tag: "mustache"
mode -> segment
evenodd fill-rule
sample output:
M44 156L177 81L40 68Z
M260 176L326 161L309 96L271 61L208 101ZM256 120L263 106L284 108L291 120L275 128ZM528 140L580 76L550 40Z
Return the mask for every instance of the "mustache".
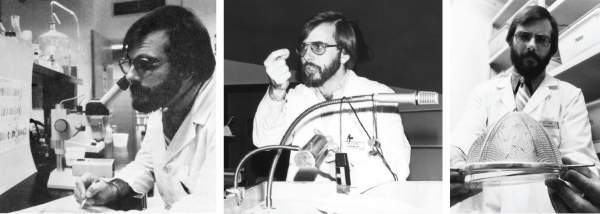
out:
M308 66L312 66L317 67L320 71L320 67L317 65L311 62L307 62L303 64L302 67L302 71L306 71L304 70L307 69Z
M539 62L543 61L542 60L542 58L534 52L530 51L529 51L525 53L521 56L521 59L528 58L532 58Z
M143 87L140 82L131 82L130 85L130 89L131 93L136 94L147 94L151 92L151 89L149 88Z

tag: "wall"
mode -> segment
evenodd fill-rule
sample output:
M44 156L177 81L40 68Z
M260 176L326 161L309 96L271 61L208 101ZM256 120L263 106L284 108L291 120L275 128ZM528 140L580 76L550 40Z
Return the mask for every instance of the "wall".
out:
M499 9L503 6L500 1L483 1L453 0L448 11L449 15L443 18L450 20L444 22L445 28L444 35L449 35L449 39L444 39L444 82L450 91L445 94L450 94L449 98L450 112L450 131L453 131L456 124L462 115L470 94L474 89L476 85L490 79L489 53L488 42L492 35L492 29L491 20Z
M113 16L113 4L119 2L132 1L130 0L113 0L109 1L103 0L93 0L94 10L94 21L95 30L116 44L122 43L122 41L129 27L146 13L130 14L129 15ZM177 5L189 8L196 14L203 23L211 36L212 45L214 48L215 40L214 36L216 33L216 0L166 0L166 5Z

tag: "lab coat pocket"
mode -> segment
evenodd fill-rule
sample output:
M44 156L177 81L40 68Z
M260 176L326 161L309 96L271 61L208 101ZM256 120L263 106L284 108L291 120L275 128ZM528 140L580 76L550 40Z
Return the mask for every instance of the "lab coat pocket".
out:
M188 195L184 188L183 183L176 175L180 173L181 170L173 169L166 173L160 172L161 176L163 176L163 179L156 179L162 187L161 194L164 200L167 205L171 205L175 202L180 200L181 198Z
M179 180L183 182L184 181L189 177L189 166L187 165L180 165L171 170L171 172L170 174Z

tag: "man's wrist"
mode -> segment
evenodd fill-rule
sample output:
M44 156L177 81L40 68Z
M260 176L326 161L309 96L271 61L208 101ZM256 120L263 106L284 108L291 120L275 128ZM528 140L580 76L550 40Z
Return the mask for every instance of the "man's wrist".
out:
M285 100L286 92L286 90L284 89L275 89L275 88L272 84L269 88L269 97L274 101L281 101Z
M116 199L122 199L126 197L127 197L133 193L133 191L127 182L124 181L120 179L115 179L111 181L110 180L109 185L116 189Z

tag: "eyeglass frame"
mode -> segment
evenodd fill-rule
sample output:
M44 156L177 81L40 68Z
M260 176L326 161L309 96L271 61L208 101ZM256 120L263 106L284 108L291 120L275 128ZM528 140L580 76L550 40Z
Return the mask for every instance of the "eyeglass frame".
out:
M516 41L520 44L526 44L530 42L532 38L535 39L535 44L539 45L542 47L547 47L551 45L552 40L550 36L539 33L536 34L531 32L525 31L519 31L514 34L514 36ZM526 41L520 41L518 34L520 34L521 33L526 33L530 35L532 36ZM544 44L537 41L541 41L536 38L537 36L541 36L547 38L547 42L546 45L542 45Z
M328 47L338 47L342 45L337 44L331 45L326 43L320 42L313 42L309 43L301 43L296 49L296 53L300 55L302 57L306 54L308 46L314 54L319 55L323 55L326 51ZM323 53L318 53L312 48L314 47L318 47L318 48L322 47L323 51L324 49ZM304 48L301 47L304 46Z
M135 66L134 61L127 57L120 58L118 63L121 70L126 76L128 72L123 68L123 64L128 63L135 68L136 72L140 75L144 77L150 76L153 72L153 70L159 67L166 62L170 61L169 60L165 60L154 62L152 64L153 68L152 69L144 70L143 71L138 70L140 66ZM149 59L147 58L139 58L140 60L143 59ZM151 60L146 60L149 61Z

